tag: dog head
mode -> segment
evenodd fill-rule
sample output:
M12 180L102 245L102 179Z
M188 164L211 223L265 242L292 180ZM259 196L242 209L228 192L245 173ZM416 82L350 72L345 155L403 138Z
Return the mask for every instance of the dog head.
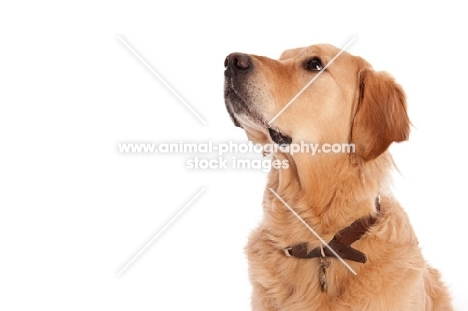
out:
M319 144L350 143L355 144L355 155L365 162L375 159L385 152L391 143L408 140L410 123L406 111L406 102L404 92L391 76L384 72L377 72L364 60L347 52L342 52L334 46L322 44L285 51L278 60L249 54L233 53L225 58L225 82L224 91L226 107L235 125L243 128L250 140L256 143L272 143L311 142Z

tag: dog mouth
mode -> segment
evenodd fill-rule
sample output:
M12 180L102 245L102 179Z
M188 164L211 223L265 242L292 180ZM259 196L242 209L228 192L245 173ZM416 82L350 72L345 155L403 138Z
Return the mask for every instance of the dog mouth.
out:
M232 79L226 79L225 86L225 102L227 110L235 126L243 128L242 116L239 120L240 116L244 115L250 120L248 123L252 122L268 130L268 134L273 142L279 145L290 145L292 142L292 138L277 128L270 127L261 114L251 105L245 100L245 96L235 88Z
M279 145L290 145L292 142L292 138L282 133L278 130L276 130L270 127L268 130L270 137L272 140L274 142Z

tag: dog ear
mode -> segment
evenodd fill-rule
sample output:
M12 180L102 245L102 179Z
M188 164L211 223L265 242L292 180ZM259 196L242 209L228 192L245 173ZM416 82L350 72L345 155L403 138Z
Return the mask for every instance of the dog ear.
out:
M384 72L377 72L373 70L364 70L360 71L359 101L352 125L351 136L351 140L355 145L355 151L356 155L365 161L373 160L386 151L392 142L399 142L407 140L409 136L410 126L410 122L407 113L405 95L400 85L396 83L390 75Z

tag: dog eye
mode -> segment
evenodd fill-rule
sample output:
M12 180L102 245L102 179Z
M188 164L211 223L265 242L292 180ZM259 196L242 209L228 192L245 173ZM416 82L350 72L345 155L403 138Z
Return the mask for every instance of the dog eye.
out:
M312 58L314 59L309 60L306 65L306 69L308 70L315 71L319 71L323 69L323 66L320 59L316 58Z

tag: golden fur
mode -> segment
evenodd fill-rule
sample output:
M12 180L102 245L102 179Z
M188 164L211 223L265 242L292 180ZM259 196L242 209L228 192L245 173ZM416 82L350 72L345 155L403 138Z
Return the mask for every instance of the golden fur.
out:
M408 140L410 123L406 111L405 96L401 87L386 72L377 72L362 58L343 52L270 126L292 138L292 143L311 142L320 144L331 143L355 143L355 153L318 153L314 156L302 153L293 154L278 152L274 155L277 159L289 161L289 168L272 169L269 175L263 203L264 217L258 228L252 232L246 250L248 256L250 280L253 286L252 309L256 311L355 310L452 310L451 300L438 272L426 263L421 253L417 239L405 212L389 192L387 187L393 162L387 150L391 143ZM304 69L304 63L313 58L319 58L324 66L340 51L331 45L315 45L308 47L285 51L278 60L252 55L247 56L250 73L236 73L226 78L225 87L236 95L243 103L227 98L225 102L234 121L245 130L249 139L256 143L271 144L267 123L319 72ZM302 259L286 256L282 249L301 242L308 242L311 249L320 246L320 242L269 189L273 190L307 222L324 240L329 241L339 231L360 218L378 214L374 203L377 195L381 194L381 210L376 222L361 239L353 243L351 247L366 253L367 263L347 262L357 273L355 277L337 258L331 258L331 266L327 269L328 291L320 291L318 259ZM246 105L242 109L235 105Z

